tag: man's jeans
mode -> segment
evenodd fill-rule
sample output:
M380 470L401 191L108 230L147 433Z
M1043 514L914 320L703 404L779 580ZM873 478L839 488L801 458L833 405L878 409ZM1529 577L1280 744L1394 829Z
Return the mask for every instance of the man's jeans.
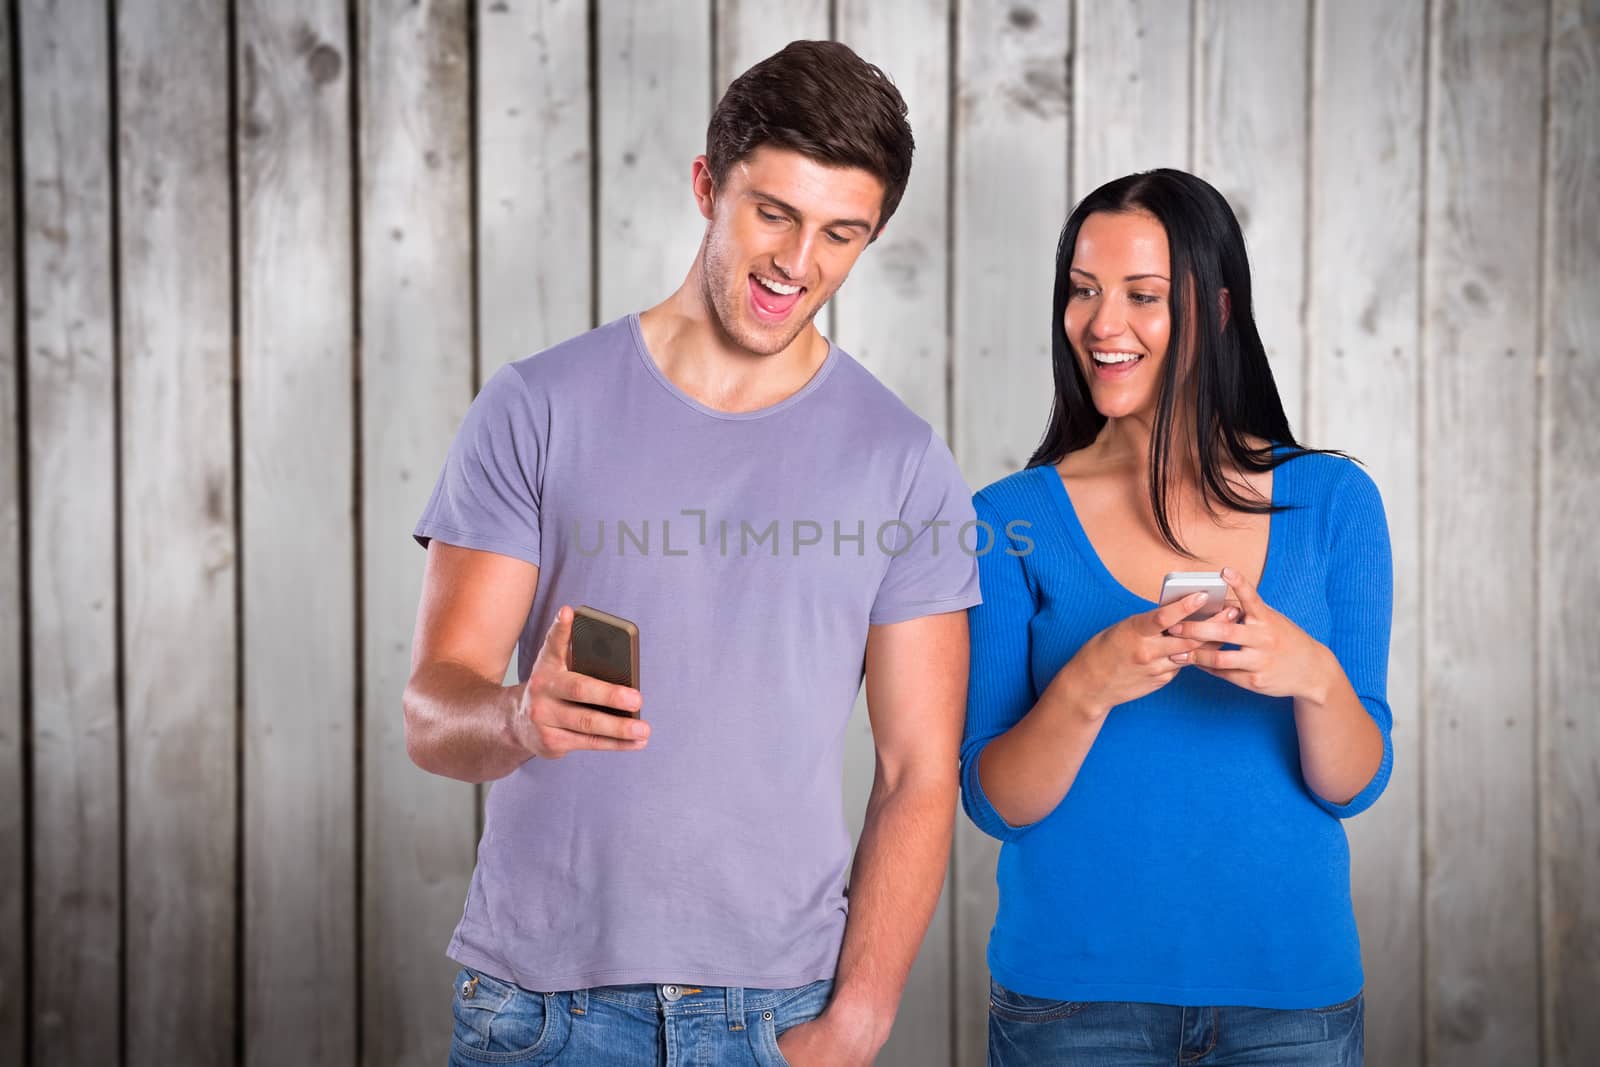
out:
M792 989L632 985L549 993L531 992L477 971L464 969L456 976L451 1067L491 1064L574 1067L708 1067L724 1065L787 1066L777 1047L778 1034L817 1017L826 1005L834 983L828 979Z
M1074 1067L1142 1067L1146 1065L1260 1065L1264 1067L1360 1067L1363 1061L1364 997L1321 1008L1292 1010L1239 1007L1190 1007L1128 1002L1076 1002L1042 999L1016 993L991 981L988 1058L990 1067L1021 1067L1025 1065L1070 1065Z

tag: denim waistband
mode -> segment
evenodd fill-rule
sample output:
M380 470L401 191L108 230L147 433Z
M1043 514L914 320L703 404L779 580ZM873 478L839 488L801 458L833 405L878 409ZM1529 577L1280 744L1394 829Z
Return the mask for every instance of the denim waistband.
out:
M700 987L680 984L599 986L571 992L572 1009L582 1015L590 998L648 1012L675 1015L726 1013L737 1018L749 1011L763 1011L773 1009L804 993L818 983L814 982L791 988L774 989L712 986Z

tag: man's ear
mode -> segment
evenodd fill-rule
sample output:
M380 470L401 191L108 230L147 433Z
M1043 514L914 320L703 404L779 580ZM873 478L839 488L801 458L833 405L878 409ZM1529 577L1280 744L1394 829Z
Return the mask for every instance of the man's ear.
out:
M1226 329L1230 319L1231 313L1231 295L1228 289L1224 288L1220 290L1219 297L1220 327Z
M715 184L710 170L708 157L703 154L696 157L692 165L692 186L697 205L703 217L709 221L713 218L715 199Z

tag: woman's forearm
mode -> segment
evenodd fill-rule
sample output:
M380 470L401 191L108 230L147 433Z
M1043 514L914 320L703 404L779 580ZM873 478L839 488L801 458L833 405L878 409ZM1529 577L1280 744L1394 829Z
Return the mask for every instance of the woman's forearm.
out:
M1383 735L1353 688L1337 658L1329 650L1323 668L1305 692L1293 698L1302 774L1309 789L1331 804L1347 804L1370 783L1382 764L1384 748Z
M1070 669L1061 670L1030 711L1011 728L988 743L979 756L977 774L985 796L1001 818L1014 827L1038 822L1056 808L1070 789L1101 728L1108 710L1089 706L1074 694Z

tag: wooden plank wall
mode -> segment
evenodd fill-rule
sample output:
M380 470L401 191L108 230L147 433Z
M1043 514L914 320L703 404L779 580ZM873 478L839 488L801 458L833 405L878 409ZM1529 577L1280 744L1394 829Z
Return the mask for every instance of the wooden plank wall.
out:
M123 714L123 976L124 1060L133 1065L223 1061L235 1054L238 1034L236 971L239 948L239 634L234 259L228 11L214 4L177 5L163 0L120 0L114 7L118 432ZM68 1026L82 1025L69 1008Z
M1600 443L1593 432L1600 403L1600 228L1600 23L1600 0L1561 0L1552 7L1546 89L1548 132L1544 148L1543 301L1539 423L1538 662L1540 850L1542 961L1541 1032L1547 1063L1568 1067L1594 1061L1600 1046L1600 944L1600 857L1595 822L1600 790L1600 725L1594 713L1600 702L1600 652L1594 637L1595 602L1600 601L1600 554L1592 547L1597 503L1600 499Z
M20 1061L24 1046L24 1013L27 931L24 826L26 786L23 770L22 713L24 684L22 655L23 607L19 433L0 434L0 1060ZM0 9L0 295L0 361L0 422L20 429L17 389L22 361L18 346L17 199L16 195L14 25L12 9Z
M13 305L22 309L23 370L17 393L26 404L23 479L30 508L23 517L24 577L22 640L29 684L23 700L31 781L25 807L28 823L29 971L18 980L33 1057L40 1062L116 1062L122 1042L124 937L122 687L123 586L119 564L118 414L114 250L111 28L107 10L30 1L18 10L19 83L14 112L18 117L22 292ZM80 1011L97 1020L96 1026L73 1026L70 1015ZM218 771L228 781L232 760ZM224 712L232 701L219 693Z
M953 90L951 367L954 431L949 444L974 489L1025 465L1039 440L1049 412L1051 389L1049 323L1057 230L1067 215L1073 13L1066 4L1035 8L971 3L959 5ZM962 816L958 818L953 855L954 968L951 991L954 1063L976 1064L984 1062L989 984L985 950L997 903L995 868L1000 846Z
M1497 620L1514 632L1537 634L1535 547L1538 459L1537 369L1540 317L1540 222L1546 4L1532 0L1447 0L1431 11L1423 230L1422 417L1422 705L1424 709L1424 939L1430 995L1425 999L1425 1042L1442 1063L1483 1064L1513 1062L1538 1044L1539 1014L1538 859L1534 731L1536 657L1504 655L1504 645L1478 627L1461 626L1461 589L1495 605Z
M366 1063L414 1066L443 1059L451 967L439 950L460 914L475 852L477 803L471 786L417 772L406 755L398 700L409 671L409 645L422 577L409 531L424 504L450 439L476 389L473 313L472 115L469 11L461 4L374 0L358 4L355 34L358 192L359 470L362 783L359 1018L358 1045Z
M1421 875L1421 742L1419 692L1421 624L1419 575L1420 389L1419 305L1424 100L1415 83L1423 64L1426 21L1422 6L1362 0L1318 6L1311 61L1316 81L1308 156L1310 171L1306 336L1307 434L1317 442L1334 444L1361 458L1384 491L1396 576L1391 644L1390 701L1395 713L1392 781L1378 811L1349 825L1354 883L1367 973L1368 1044L1374 1063L1423 1063ZM1375 205L1382 205L1387 225L1371 225Z
M339 988L355 988L357 955L355 780L356 717L326 715L328 705L355 709L355 598L353 301L323 299L323 293L350 291L354 261L348 22L345 13L315 0L248 0L236 7L238 249L243 762L243 1002L240 1008L247 1061L265 1063L350 1062L356 1053L349 1002L329 998L308 972Z
M14 1L0 6L0 797L0 1063L425 1064L444 1060L451 964L441 955L474 863L479 797L408 763L398 711L423 560L407 535L468 402L496 366L659 298L683 278L702 229L687 184L714 98L737 72L796 36L840 38L893 75L911 105L918 163L901 210L820 322L946 436L974 488L1025 464L1049 409L1048 314L1055 236L1072 202L1112 176L1160 164L1196 169L1231 197L1250 240L1260 321L1287 407L1303 438L1362 457L1385 494L1397 573L1391 681L1397 763L1387 797L1348 828L1368 977L1368 1061L1379 1066L1600 1061L1600 555L1592 549L1600 458L1600 0L1014 0L805 0L776 7L740 0L231 0ZM981 1064L996 846L961 820L946 891L882 1064ZM843 789L857 831L872 773L870 730L857 706Z

